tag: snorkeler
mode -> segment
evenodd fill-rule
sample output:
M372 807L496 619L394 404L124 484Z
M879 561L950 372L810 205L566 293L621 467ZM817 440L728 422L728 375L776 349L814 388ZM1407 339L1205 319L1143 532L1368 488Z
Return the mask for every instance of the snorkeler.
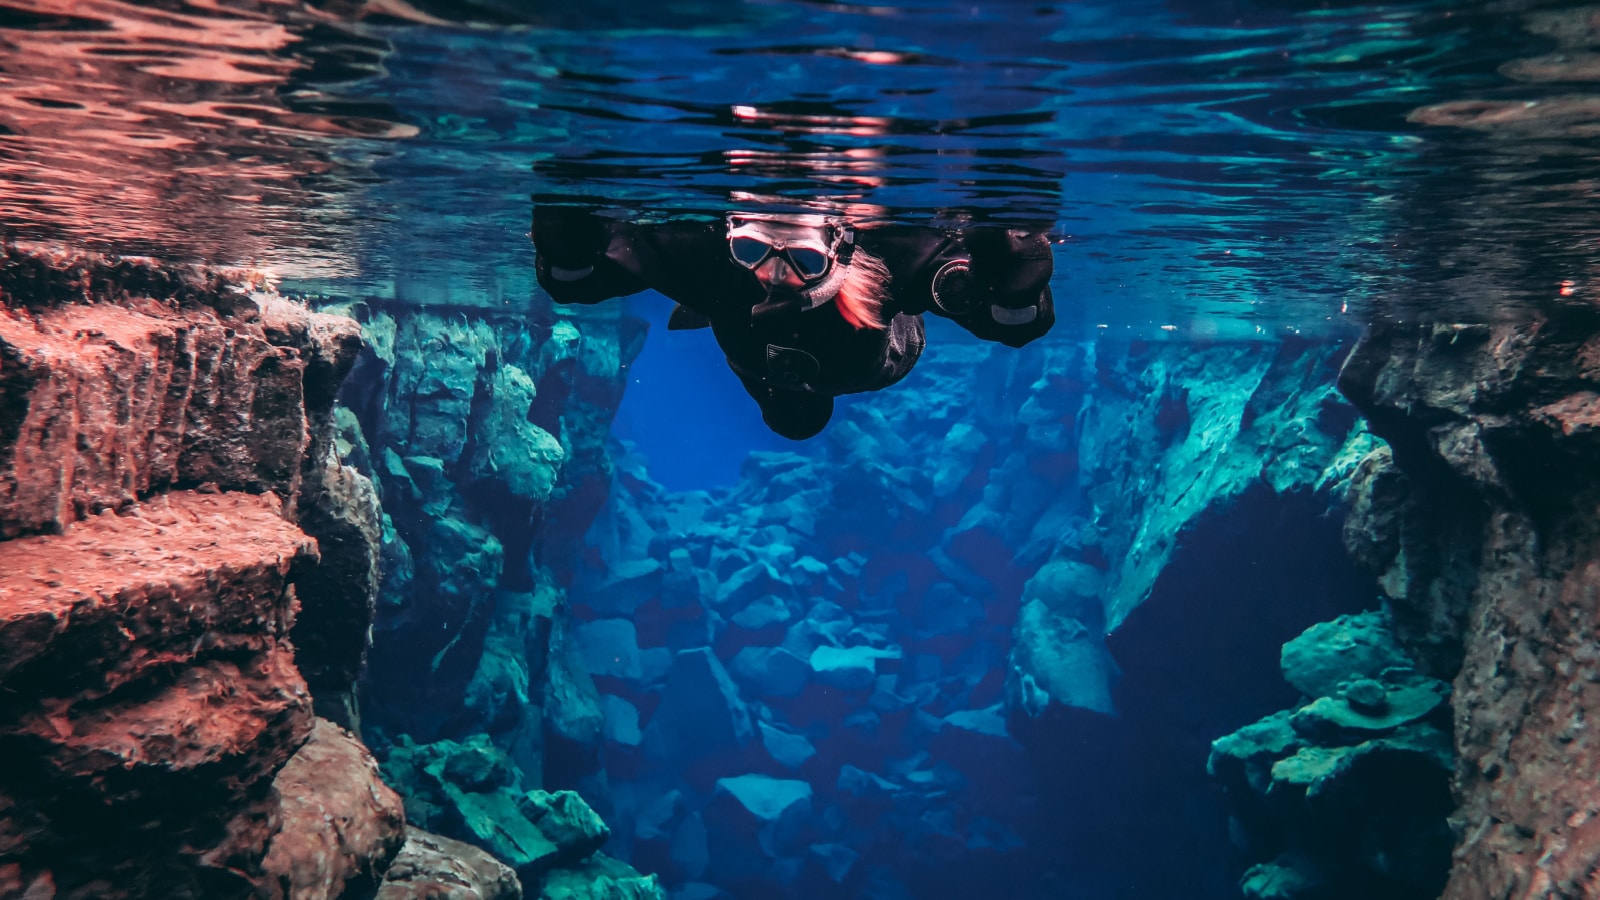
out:
M903 379L926 345L921 313L930 312L953 320L978 337L1018 347L1048 332L1055 320L1049 282L1053 267L1050 246L1043 233L997 227L938 228L915 226L881 226L857 229L844 218L731 212L720 221L634 224L578 208L537 206L532 219L538 281L557 303L594 303L652 288L677 302L668 329L710 327L731 368L760 407L767 426L784 437L800 441L819 433L830 420L837 395L882 389Z

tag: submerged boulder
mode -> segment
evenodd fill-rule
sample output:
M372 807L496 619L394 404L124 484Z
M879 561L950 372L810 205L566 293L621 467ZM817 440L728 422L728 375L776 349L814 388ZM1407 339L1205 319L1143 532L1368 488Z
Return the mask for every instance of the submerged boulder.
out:
M1115 714L1111 691L1118 676L1118 668L1106 648L1103 634L1078 619L1054 609L1040 598L1024 603L1015 630L1015 644L1011 652L1013 661L1007 684L1008 705L1012 712L1031 718L1042 716L1054 706L1107 715Z
M447 740L421 746L407 741L393 749L384 767L387 777L407 794L407 812L414 820L480 847L516 870L524 879L535 879L555 868L574 865L596 852L610 836L610 830L575 792L524 791L522 776L508 756L481 734L459 743Z
M812 670L807 661L783 647L744 647L734 657L731 664L732 674L756 697L791 697L800 694L808 683Z
M690 754L703 756L742 747L755 736L749 713L739 696L738 689L708 647L677 652L661 700L645 731L644 747L660 758L675 758Z
M809 659L813 676L818 682L838 688L852 690L869 690L876 684L879 662L885 660L899 660L902 654L899 648L882 649L864 645L846 647L820 646L811 653Z
M522 900L523 894L515 873L508 867L477 847L409 826L405 830L406 841L387 871L374 900Z
M712 871L719 883L728 884L767 880L778 874L774 864L783 858L797 855L802 848L812 813L812 788L808 782L775 778L757 773L718 779L704 815L707 843Z
M1316 624L1283 646L1281 657L1284 679L1308 698L1330 697L1336 695L1341 685L1349 680L1383 678L1386 672L1395 673L1412 671L1413 665L1386 623L1382 611L1373 611L1343 616L1332 621Z
M623 863L602 854L596 854L581 866L555 871L544 879L537 895L538 900L667 900L667 895L654 875L645 876Z
M1399 648L1381 613L1366 613L1316 625L1284 646L1284 671L1310 699L1297 709L1281 711L1213 742L1207 770L1228 792L1242 850L1249 856L1275 855L1246 871L1240 886L1247 899L1326 900L1356 896L1436 897L1448 873L1452 835L1445 819L1451 808L1449 781L1454 767L1448 712L1449 685L1420 676Z

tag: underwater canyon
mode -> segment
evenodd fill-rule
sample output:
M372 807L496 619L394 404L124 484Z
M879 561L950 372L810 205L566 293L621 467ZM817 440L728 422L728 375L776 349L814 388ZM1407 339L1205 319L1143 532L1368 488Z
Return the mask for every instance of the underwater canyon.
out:
M538 296L510 311L283 297L239 274L7 247L0 265L0 793L0 895L22 897L866 897L1381 897L1588 896L1600 853L1600 797L1582 778L1600 747L1585 725L1600 678L1591 625L1599 611L1600 329L1584 311L1504 325L1374 325L1357 341L1060 341L1015 352L952 342L930 350L911 380L848 406L816 441L749 455L731 486L671 491L652 479L646 456L611 434L631 363L657 334L620 307L558 308Z

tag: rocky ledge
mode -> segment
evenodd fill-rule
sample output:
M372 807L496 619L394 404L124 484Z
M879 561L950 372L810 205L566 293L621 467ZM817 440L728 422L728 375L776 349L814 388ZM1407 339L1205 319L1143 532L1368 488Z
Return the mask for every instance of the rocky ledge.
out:
M429 855L429 837L406 830L401 802L380 780L373 758L351 733L315 715L314 705L353 720L352 683L362 664L376 586L377 522L371 486L332 456L332 397L362 344L355 322L313 313L223 274L172 270L135 262L30 253L0 248L0 759L0 896L31 898L330 898L345 896L519 897L511 872L479 852L453 864ZM407 861L401 882L380 884L396 855ZM464 865L477 876L459 879L451 867Z
M1573 310L1530 322L1459 326L1377 326L1356 349L1341 374L1341 387L1390 445L1367 458L1359 471L1347 536L1354 554L1378 571L1398 635L1434 676L1453 680L1454 741L1459 756L1454 775L1456 850L1445 899L1494 897L1593 897L1600 863L1600 790L1591 778L1574 776L1600 768L1600 736L1586 721L1600 703L1600 662L1593 627L1600 612L1600 332L1600 316Z

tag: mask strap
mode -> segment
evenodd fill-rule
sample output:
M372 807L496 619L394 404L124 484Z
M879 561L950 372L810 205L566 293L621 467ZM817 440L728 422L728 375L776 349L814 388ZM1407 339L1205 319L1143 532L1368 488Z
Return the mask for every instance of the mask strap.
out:
M855 240L856 236L854 228L848 225L843 225L839 246L835 254L835 264L842 266L849 266L856 247Z

